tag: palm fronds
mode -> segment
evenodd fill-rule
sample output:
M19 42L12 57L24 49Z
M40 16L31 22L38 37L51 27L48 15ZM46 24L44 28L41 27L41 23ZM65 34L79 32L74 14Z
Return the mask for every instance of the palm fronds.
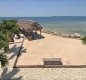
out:
M82 43L85 44L86 44L86 36L82 38Z
M16 34L19 38L19 29L17 25L16 26L17 20L3 20L1 24L0 22L0 49L4 49L4 53L0 53L0 57L1 65L3 68L8 62L8 60L6 54L9 50L9 39L13 39L13 37L12 36Z
M1 66L3 67L7 66L5 65L8 64L8 60L7 56L3 53L1 53L0 56Z

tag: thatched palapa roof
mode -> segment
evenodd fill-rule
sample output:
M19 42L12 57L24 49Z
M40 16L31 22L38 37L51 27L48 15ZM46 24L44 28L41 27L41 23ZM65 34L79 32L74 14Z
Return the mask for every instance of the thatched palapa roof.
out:
M42 26L38 23L36 21L30 20L22 20L24 19L17 21L17 25L21 28L25 30L26 32L34 30L38 31L36 30L42 30Z

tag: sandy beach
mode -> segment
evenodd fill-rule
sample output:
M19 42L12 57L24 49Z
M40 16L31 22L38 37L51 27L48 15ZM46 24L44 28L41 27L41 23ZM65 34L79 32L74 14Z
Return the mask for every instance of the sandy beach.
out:
M35 40L29 41L26 39L24 40L23 47L26 51L21 51L21 55L18 60L17 65L17 66L20 65L42 65L44 64L43 61L44 58L61 58L62 60L63 65L85 65L86 63L86 46L82 44L81 40L68 38L64 38L60 36L54 36L50 34L42 33L42 36L45 37L41 39L37 39Z
M13 65L14 61L15 62L14 60L16 59L17 55L14 54L16 53L12 53L8 55L10 56L15 55L10 61L9 59L9 63L8 68L4 69L4 70L3 72L0 68L0 78L1 78L8 80L6 79L10 80L8 79L17 80L86 80L86 68L13 68L14 63ZM19 61L18 60L17 66L19 62L20 65L23 64L21 65L25 65L27 64L24 64L25 62L28 63L27 66L29 63L31 66L31 62L28 61L30 57L29 56L28 50L29 52L31 48L32 49L33 49L35 50L31 51L33 55L33 51L35 52L33 56L31 55L33 58L35 55L36 57L34 59L35 64L38 64L36 63L41 61L42 60L38 61L36 61L37 58L41 59L41 58L45 56L45 57L48 56L46 57L51 57L53 56L53 57L57 54L52 55L54 54L52 53L54 52L53 50L52 48L51 56L49 53L51 52L49 51L50 52L47 51L49 46L51 51L51 47L53 47L57 45L57 43L56 45L53 40L53 44L54 45L50 45L52 44L50 41L54 39L50 39L53 38L59 39L58 40L58 41L60 40L61 42L65 42L65 41L62 40L66 40L66 41L65 45L67 44L67 42L74 41L72 45L77 43L78 45L78 42L81 47L81 44L84 48L86 46L83 46L80 40L72 39L68 38L64 38L57 36L53 36L49 34L42 33L42 35L46 37L46 38L34 40L33 41L29 41L25 38L22 50L21 53L22 51L20 58L19 56ZM44 46L45 48L43 49L47 49L43 51L46 52L47 52L44 56L44 54L37 54L38 52L36 50L44 52L41 50L39 49L43 47ZM16 43L16 44L14 42L14 46L19 47L20 45L22 43ZM58 48L60 53L61 52L60 49L58 47L55 49L54 50L56 50L56 53L58 52ZM44 41L49 38L49 41L48 43ZM61 43L62 46L63 43L56 42L59 44L58 45L59 47ZM43 40L46 44L44 45L42 42L41 44L41 40L43 43ZM18 49L14 47L14 48L16 52L17 49L17 52L19 48ZM36 45L38 46L38 45L42 45L41 46L36 48ZM19 41L21 42L21 40L16 40L19 42ZM66 56L64 55L64 57L68 57L66 54ZM85 56L84 54L84 56L82 55L83 56L82 60ZM13 44L10 44L11 47ZM65 51L64 49L64 52L62 51L64 54ZM38 56L36 56L37 55L35 54L40 55ZM83 53L85 54L84 50ZM77 55L80 57L82 56ZM33 48L34 46L35 48L35 49ZM35 45L33 44L37 44Z

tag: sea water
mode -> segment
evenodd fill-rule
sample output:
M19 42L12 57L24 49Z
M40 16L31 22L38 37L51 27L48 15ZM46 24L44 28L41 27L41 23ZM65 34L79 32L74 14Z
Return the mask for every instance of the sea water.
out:
M0 17L0 22L5 19L18 19L16 20L23 19L34 20L41 24L41 27L42 25L44 29L49 30L54 30L60 33L70 34L77 33L82 35L86 35L86 17L84 16L53 16L51 17Z

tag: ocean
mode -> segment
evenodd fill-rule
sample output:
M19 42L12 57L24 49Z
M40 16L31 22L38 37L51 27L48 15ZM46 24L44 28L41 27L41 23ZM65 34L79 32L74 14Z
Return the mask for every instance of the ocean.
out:
M86 35L86 17L85 16L81 17L83 16L53 16L51 17L0 17L0 22L5 19L17 19L17 20L21 19L25 19L34 20L41 24L42 25L44 29L49 30L54 30L60 33L68 34L72 34L76 33L80 34L84 36Z

